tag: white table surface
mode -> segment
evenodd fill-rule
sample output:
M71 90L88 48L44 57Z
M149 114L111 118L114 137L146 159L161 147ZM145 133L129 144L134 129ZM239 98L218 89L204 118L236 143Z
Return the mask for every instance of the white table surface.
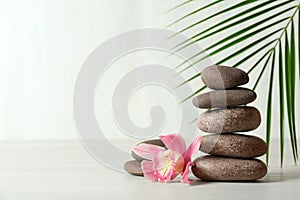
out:
M266 177L257 182L247 183L239 183L207 182L199 181L191 186L185 184L175 183L164 184L160 183L151 183L143 178L117 172L102 165L90 156L81 145L78 141L63 142L61 141L41 141L29 142L16 141L14 142L0 142L0 200L12 199L29 200L41 199L42 200L53 199L57 200L64 199L80 200L99 199L152 199L170 199L174 200L179 199L185 200L196 199L220 199L224 200L243 199L278 199L283 200L300 199L300 167L289 167L283 171L271 169Z

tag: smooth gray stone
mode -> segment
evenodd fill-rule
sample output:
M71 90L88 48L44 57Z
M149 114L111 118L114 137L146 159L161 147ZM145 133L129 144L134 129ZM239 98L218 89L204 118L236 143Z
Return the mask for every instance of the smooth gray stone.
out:
M213 91L201 94L193 98L192 102L194 106L198 107L199 108L222 108L232 106L244 105L253 102L256 98L256 93L252 90L247 89L243 88L233 88L235 89L225 90L221 90Z
M218 181L253 181L261 178L265 176L267 172L267 167L264 162L257 159L245 159L229 158L213 156L206 156L197 158L194 162L195 165L192 167L192 171L195 176L203 180Z
M214 133L226 133L230 132L249 131L256 129L260 125L261 121L261 117L259 111L253 107L244 106L242 107L233 107L222 109L215 109L207 111L200 115L198 121L198 125L199 129L205 132Z
M134 160L129 160L131 161L127 161L124 165L124 170L129 173L133 175L139 176L143 176L143 172L141 166L141 162Z
M267 143L258 137L241 134L229 133L224 133L222 134L218 134L208 135L204 136L199 150L205 153L218 156L232 157L241 158L251 158L258 157L263 155L267 152L268 148Z
M210 66L205 68L202 72L201 76L202 80L206 86L212 89L226 89L233 88L238 86L243 85L249 82L249 78L247 74L243 71L239 69L231 67L213 65L215 66Z
M163 147L165 147L164 143L159 139L154 139L150 140L147 140L140 143L139 144L143 143L155 145ZM145 160L145 159L141 157L132 151L131 154L133 158L140 162L144 160Z

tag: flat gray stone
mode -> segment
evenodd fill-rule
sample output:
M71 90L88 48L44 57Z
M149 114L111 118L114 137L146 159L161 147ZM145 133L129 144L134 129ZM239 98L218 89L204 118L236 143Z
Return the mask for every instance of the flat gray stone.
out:
M244 106L242 107L233 107L222 109L215 109L207 111L200 115L198 121L198 125L199 129L205 132L214 133L226 133L230 132L249 131L256 129L260 125L261 121L261 117L259 111L253 107Z
M140 143L138 145L142 143L155 145L163 147L165 147L164 143L159 139L154 139L150 140L147 140ZM140 162L144 160L145 160L145 159L136 154L132 151L131 154L133 158Z
M252 90L247 89L243 88L233 88L235 89L225 90L220 90L204 93L193 98L192 103L193 101L193 105L199 108L222 108L232 106L244 105L253 102L256 98L256 93Z
M214 65L216 66L210 66L205 68L202 72L201 76L202 80L206 86L212 89L227 89L232 88L248 83L249 79L248 74L243 71L239 69L225 66L218 66Z
M218 134L208 135L204 136L199 150L205 153L218 156L232 157L243 158L251 158L258 157L263 155L267 152L268 148L267 143L258 137L241 134L227 133L222 134Z
M129 173L133 175L139 176L143 176L143 172L141 167L141 163L139 161L133 160L129 160L131 161L127 161L124 165L124 170Z
M261 178L265 176L267 172L267 166L261 161L257 159L244 159L230 158L211 156L198 157L194 162L196 164L192 167L192 171L195 176L203 180L216 181L253 181Z

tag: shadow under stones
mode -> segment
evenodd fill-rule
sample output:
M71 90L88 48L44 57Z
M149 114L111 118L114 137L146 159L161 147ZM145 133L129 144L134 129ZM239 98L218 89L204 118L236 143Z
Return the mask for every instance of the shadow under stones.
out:
M296 169L284 170L276 172L269 172L264 178L254 181L210 181L200 180L196 180L190 185L193 186L197 186L209 184L214 183L239 183L256 184L273 183L287 181L296 180L300 179L300 168L294 168Z
M288 170L284 170L284 169L278 172L269 172L266 177L265 177L260 181L264 183L277 182L285 181L296 180L300 179L300 169L298 168L299 169L295 168L297 169Z
M192 184L189 186L199 186L208 184L212 184L214 182L210 181L198 180L194 180Z

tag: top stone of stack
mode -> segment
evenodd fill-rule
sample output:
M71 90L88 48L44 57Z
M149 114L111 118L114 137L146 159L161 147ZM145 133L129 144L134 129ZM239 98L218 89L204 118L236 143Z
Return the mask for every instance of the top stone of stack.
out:
M211 89L220 90L235 88L236 87L248 83L249 79L248 74L243 71L239 69L225 66L220 66L214 65L216 66L211 66L204 69L201 76L202 80L207 87Z

